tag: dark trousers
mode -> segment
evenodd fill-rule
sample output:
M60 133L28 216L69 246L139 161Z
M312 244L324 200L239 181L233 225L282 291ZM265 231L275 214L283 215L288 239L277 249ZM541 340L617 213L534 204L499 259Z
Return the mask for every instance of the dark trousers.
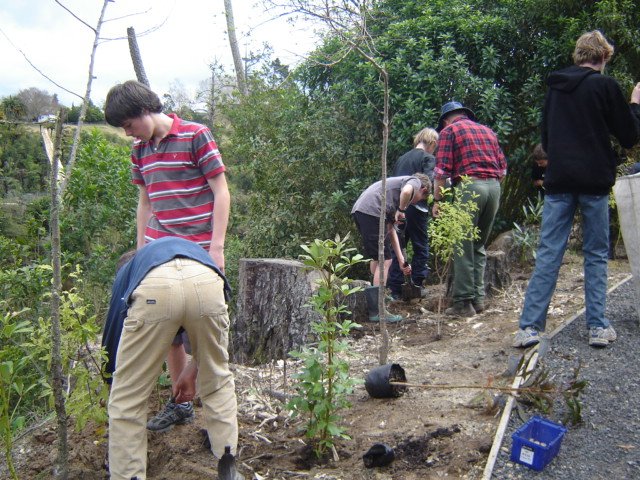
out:
M418 210L415 206L411 205L406 209L406 226L404 231L404 235L398 234L399 240L403 248L411 241L413 252L413 256L411 262L413 283L417 285L422 285L428 274L429 246L427 232L427 228L429 213ZM394 252L392 250L392 263L389 272L389 276L387 280L387 286L394 295L401 295L404 281L404 276Z

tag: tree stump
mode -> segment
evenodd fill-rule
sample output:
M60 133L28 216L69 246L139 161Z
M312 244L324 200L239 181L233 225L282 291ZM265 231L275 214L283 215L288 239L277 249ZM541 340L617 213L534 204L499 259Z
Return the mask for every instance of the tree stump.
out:
M307 271L301 262L293 260L277 259L241 259L239 266L239 289L237 295L237 312L232 330L232 338L230 349L235 363L259 364L272 360L285 358L290 350L297 349L313 340L310 330L310 323L320 317L308 304L315 289L315 283L319 277L319 273ZM369 317L364 292L357 292L343 300L352 313L349 317L354 321L360 323ZM370 283L354 279L351 285L365 287Z
M362 280L353 280L350 285L350 287L361 287L363 290L348 296L344 301L344 302L351 313L350 318L354 322L362 324L363 322L367 322L369 317L366 296L363 289L370 286L370 282Z
M241 259L239 265L239 289L237 295L237 313L232 330L233 334L231 350L234 362L257 364L283 358L292 350L301 346L308 342L310 321L319 317L307 304L313 292L317 273L305 270L302 263L294 260L276 259Z
M502 291L510 285L512 281L509 271L509 263L507 259L508 257L506 253L500 250L494 251L490 250L486 252L486 265L484 275L484 279L485 295L490 296L501 291Z

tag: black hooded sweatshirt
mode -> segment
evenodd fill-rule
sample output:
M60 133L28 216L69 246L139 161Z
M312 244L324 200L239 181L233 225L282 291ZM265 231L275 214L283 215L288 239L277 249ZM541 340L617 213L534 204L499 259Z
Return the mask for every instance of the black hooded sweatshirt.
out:
M623 147L630 148L640 140L640 105L628 104L615 80L588 67L572 66L549 74L547 81L549 87L545 101L542 126L542 145L548 155L549 160L545 175L544 186L547 194L571 193L607 195L615 181L617 157L613 149L610 136L616 137Z

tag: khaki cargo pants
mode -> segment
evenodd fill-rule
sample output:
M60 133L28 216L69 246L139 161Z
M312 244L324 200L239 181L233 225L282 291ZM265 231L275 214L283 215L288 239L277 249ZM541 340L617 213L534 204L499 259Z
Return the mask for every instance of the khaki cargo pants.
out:
M228 364L228 341L229 319L223 291L224 283L220 276L210 268L194 260L183 258L176 258L151 270L132 294L132 301L125 320L116 359L116 366L109 401L109 464L112 479L129 480L134 477L144 480L146 476L148 399L161 372L163 362L176 333L181 325L187 331L192 347L193 358L198 364L198 390L203 406L205 420L214 455L219 458L223 455L225 445L230 445L235 454L238 433L237 420L237 407L233 377Z

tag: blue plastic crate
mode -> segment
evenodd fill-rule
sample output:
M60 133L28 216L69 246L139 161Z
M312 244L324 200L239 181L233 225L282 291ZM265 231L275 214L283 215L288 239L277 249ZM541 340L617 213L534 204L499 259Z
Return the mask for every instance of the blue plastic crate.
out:
M546 465L558 454L562 440L567 430L564 426L560 425L537 416L534 416L511 435L513 440L510 460L525 465L530 468L539 471L543 470Z

